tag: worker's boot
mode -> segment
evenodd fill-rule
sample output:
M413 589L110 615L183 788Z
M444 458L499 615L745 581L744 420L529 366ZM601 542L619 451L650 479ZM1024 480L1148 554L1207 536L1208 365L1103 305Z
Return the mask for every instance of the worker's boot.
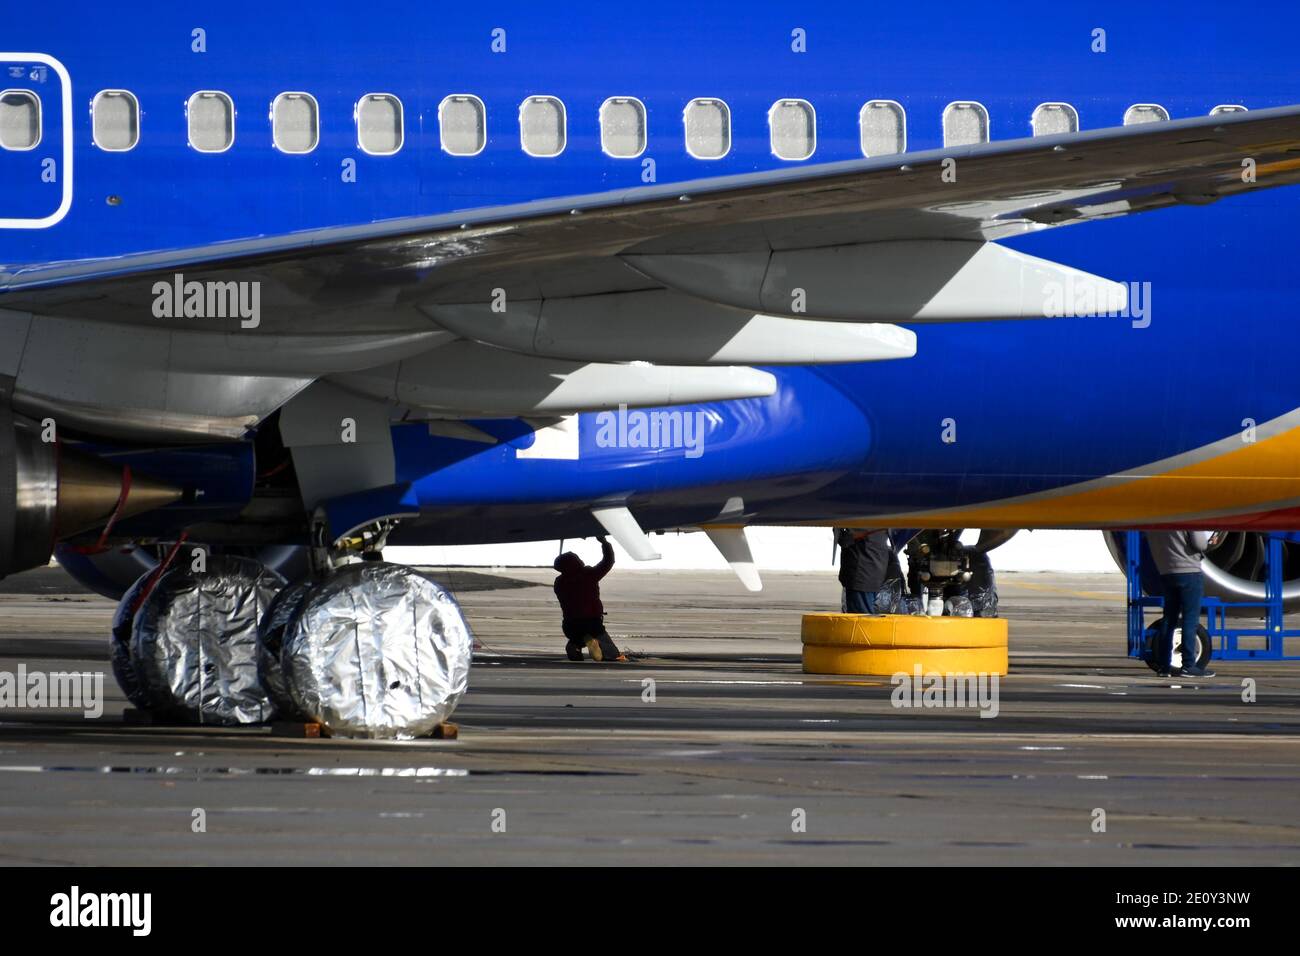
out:
M603 662L611 662L626 661L626 658L606 633L599 636L588 638L586 643L589 654L594 661Z
M566 656L569 661L579 662L583 662L583 643L580 641L569 640L566 644Z

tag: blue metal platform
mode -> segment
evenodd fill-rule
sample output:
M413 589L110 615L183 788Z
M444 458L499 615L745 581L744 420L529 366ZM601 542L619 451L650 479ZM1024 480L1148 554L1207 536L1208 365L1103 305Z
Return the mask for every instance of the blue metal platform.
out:
M1287 629L1284 622L1282 535L1269 534L1265 561L1265 599L1261 601L1227 602L1215 597L1205 597L1202 605L1212 649L1212 659L1226 661L1300 661L1300 653L1286 653L1286 639L1300 637L1300 629ZM1145 658L1150 632L1159 627L1159 618L1149 627L1146 622L1146 609L1156 609L1163 615L1163 596L1145 596L1142 584L1143 549L1140 531L1128 531L1125 535L1125 555L1128 603L1127 616L1128 653L1130 657ZM1253 609L1256 613L1230 617L1230 613ZM1264 622L1262 627L1256 623L1261 616Z

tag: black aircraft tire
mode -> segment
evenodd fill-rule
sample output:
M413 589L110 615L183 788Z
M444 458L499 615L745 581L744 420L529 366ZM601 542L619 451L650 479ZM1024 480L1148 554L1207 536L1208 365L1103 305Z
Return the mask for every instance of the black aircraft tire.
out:
M1158 672L1163 664L1155 652L1154 641L1161 636L1159 632L1162 622L1158 621L1147 629L1147 652L1144 656L1143 660L1152 670ZM1197 629L1198 651L1196 663L1198 667L1203 668L1207 667L1212 657L1212 643L1205 625L1198 623Z

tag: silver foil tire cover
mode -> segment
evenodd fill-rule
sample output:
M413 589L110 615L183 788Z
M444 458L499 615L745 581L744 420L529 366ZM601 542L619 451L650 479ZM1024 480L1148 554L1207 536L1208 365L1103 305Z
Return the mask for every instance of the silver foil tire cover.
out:
M267 721L274 717L274 706L259 677L257 624L285 580L251 559L225 556L208 556L205 571L197 574L184 565L165 572L134 616L131 646L132 658L153 709L197 723L234 725Z
M289 584L277 594L259 623L258 631L259 641L258 660L260 679L275 706L278 716L285 719L300 716L289 690L286 674L281 664L281 656L286 632L293 619L314 587L315 582L306 579Z
M143 710L152 709L152 704L137 665L132 655L132 635L135 612L140 593L144 588L153 572L146 571L128 588L118 604L111 628L110 658L113 674L118 684L130 703Z
M368 562L344 567L315 586L287 631L281 657L293 699L302 713L325 726L335 736L377 738L409 738L425 736L452 713L467 688L474 639L456 600L433 580L406 566Z

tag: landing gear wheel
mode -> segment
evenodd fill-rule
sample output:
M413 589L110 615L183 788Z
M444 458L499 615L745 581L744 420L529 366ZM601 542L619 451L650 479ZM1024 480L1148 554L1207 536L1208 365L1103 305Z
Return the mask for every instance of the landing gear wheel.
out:
M450 716L467 687L473 644L472 634L454 598L431 579L405 566L378 562L361 562L340 568L310 588L284 632L281 662L290 695L303 717L321 723L333 736L394 739L426 736Z
M258 624L258 664L260 680L275 706L278 716L285 719L301 716L290 692L281 660L285 632L316 583L310 579L293 582L279 591Z
M115 679L131 704L142 710L151 710L152 706L143 681L131 653L132 628L141 593L145 589L154 571L149 570L138 576L135 582L125 592L119 602L111 628L110 660Z
M1158 621L1146 629L1144 634L1142 659L1152 670L1158 672L1164 668L1167 662L1162 659L1169 645L1162 642L1163 630L1162 622ZM1196 666L1201 669L1208 667L1212 654L1212 644L1205 626L1198 623L1196 635ZM1181 628L1174 629L1173 646L1175 650L1173 657L1173 666L1185 667L1186 663L1182 661L1181 642Z
M203 572L192 571L184 562L163 574L140 604L131 623L130 658L148 706L158 712L195 723L230 725L264 722L274 717L274 705L259 678L257 624L285 582L280 576L249 559L211 555ZM132 688L124 684L123 689L130 695Z

